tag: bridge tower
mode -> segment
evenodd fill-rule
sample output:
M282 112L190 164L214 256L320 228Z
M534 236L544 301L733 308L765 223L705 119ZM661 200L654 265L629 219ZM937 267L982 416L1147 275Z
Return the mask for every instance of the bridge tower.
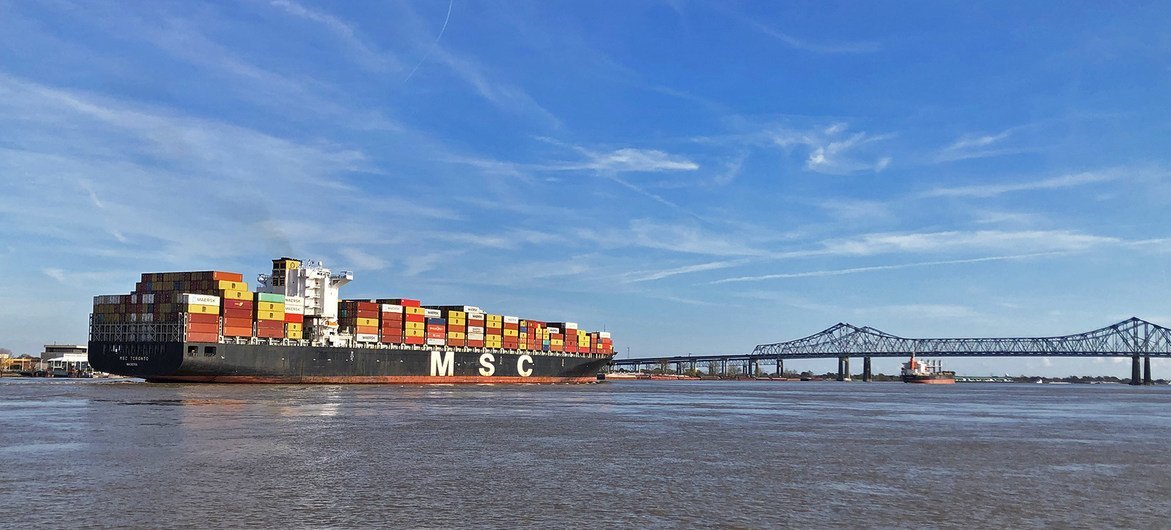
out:
M849 362L849 356L842 356L838 358L838 366L837 381L851 381Z

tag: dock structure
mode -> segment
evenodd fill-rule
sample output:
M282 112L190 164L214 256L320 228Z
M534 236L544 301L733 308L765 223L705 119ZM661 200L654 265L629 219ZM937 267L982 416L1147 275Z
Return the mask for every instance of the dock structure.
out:
M641 369L646 366L672 366L680 374L686 366L694 370L699 364L718 363L722 374L728 374L728 366L743 366L746 374L754 374L761 363L775 364L775 374L782 375L784 359L838 358L838 381L850 380L849 357L863 357L863 381L872 381L871 357L908 357L912 355L936 357L1130 357L1132 361L1131 385L1152 385L1150 357L1171 357L1171 329L1137 318L1131 318L1116 324L1080 334L1046 337L980 338L904 338L870 327L860 327L845 323L840 323L810 336L789 341L758 345L749 353L613 359L611 366Z

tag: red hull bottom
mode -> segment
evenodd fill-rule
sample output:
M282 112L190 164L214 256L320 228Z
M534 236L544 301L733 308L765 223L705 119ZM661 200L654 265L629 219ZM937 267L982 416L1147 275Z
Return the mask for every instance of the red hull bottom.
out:
M924 379L922 380L905 380L904 382L908 383L919 384L955 384L955 379Z
M563 383L582 384L598 382L596 377L525 377L513 376L495 377L473 376L259 376L224 375L220 376L163 376L146 378L151 382L206 383L288 384L542 384Z

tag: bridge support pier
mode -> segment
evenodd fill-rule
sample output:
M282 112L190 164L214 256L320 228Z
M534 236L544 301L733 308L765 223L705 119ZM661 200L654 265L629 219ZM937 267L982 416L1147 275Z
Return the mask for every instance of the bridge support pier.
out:
M1151 373L1150 355L1144 355L1144 364L1143 385L1152 385L1153 383Z
M872 370L871 357L865 356L863 362L863 382L872 382Z
M849 363L849 357L843 357L838 357L838 368L837 381L851 381Z
M778 357L776 360L776 366L775 375L779 377L784 375L784 366L782 358Z
M1132 385L1141 385L1141 379L1140 356L1136 353L1132 358L1132 372L1129 384Z

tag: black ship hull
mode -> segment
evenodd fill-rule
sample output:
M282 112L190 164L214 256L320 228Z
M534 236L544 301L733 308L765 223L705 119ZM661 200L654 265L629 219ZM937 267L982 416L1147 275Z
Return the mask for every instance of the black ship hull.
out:
M297 345L169 342L114 342L90 341L89 346L89 361L94 370L126 376L143 378L153 382L274 383L312 383L335 384L347 383L438 384L465 383L582 383L596 381L598 372L608 364L610 358L589 354L435 347L414 349L407 347L377 348L320 347Z

